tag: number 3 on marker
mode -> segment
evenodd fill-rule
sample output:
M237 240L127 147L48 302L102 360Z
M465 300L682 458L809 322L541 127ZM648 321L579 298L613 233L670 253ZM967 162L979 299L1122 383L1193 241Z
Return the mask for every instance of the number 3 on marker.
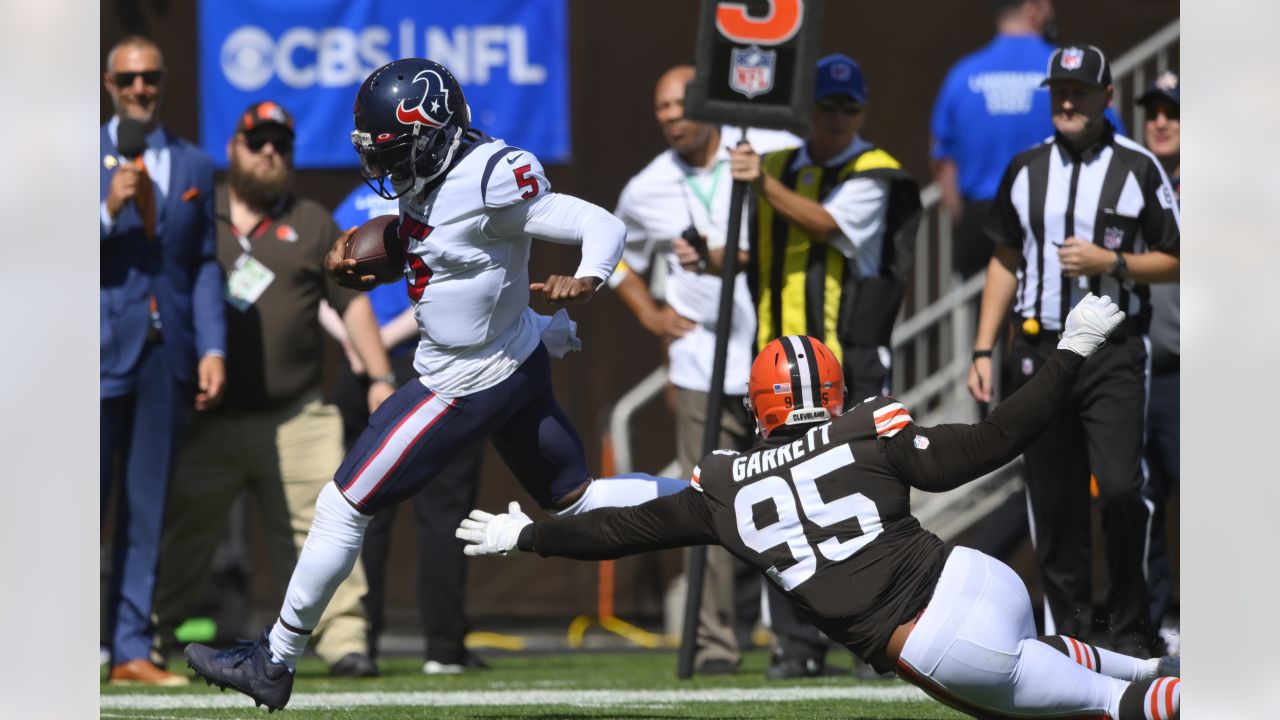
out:
M768 0L768 12L763 18L754 18L748 15L746 2L737 2L726 0L718 3L716 10L716 25L719 32L729 41L744 44L780 45L793 38L801 26L803 14L803 0Z

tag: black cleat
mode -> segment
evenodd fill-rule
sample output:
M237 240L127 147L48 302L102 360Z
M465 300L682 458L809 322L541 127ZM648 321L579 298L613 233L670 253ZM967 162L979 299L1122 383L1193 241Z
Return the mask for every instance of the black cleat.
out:
M257 705L265 705L270 713L284 707L290 698L293 680L293 675L285 665L273 661L270 654L267 627L257 642L241 641L233 648L221 651L199 644L189 644L185 651L189 666L200 677L224 690L229 687L251 697Z

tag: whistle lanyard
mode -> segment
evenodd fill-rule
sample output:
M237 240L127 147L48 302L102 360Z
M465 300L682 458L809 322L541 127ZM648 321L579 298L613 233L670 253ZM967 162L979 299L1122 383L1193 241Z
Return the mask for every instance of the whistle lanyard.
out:
M687 185L695 196L705 208L709 219L711 218L713 201L722 177L725 164L723 160L718 160L712 175L710 187L705 189L694 173L686 173L684 178Z

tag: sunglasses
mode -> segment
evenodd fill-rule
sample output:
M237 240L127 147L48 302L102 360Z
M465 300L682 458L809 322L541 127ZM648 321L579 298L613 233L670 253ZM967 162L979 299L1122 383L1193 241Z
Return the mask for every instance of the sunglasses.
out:
M128 87L133 85L136 78L141 77L145 85L154 87L159 85L163 78L164 70L148 70L150 71L132 72L117 72L113 74L114 81L118 87Z
M278 155L285 156L291 155L293 147L293 138L286 134L280 133L256 133L254 134L245 134L243 138L246 146L254 154L260 153L269 142Z
M857 114L861 111L861 106L858 102L851 99L826 98L816 103L817 108L821 111L830 113L835 112L840 112L844 114L853 115Z

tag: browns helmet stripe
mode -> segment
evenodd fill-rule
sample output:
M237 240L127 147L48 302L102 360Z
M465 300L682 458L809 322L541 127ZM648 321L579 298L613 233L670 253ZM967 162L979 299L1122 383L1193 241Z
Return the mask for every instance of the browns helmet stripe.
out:
M785 353L790 375L790 385L793 408L803 407L803 388L804 382L801 372L801 364L797 357L797 351L793 343L794 337L782 337L780 343Z
M817 363L816 352L809 338L805 336L788 336L783 339L783 345L787 350L788 360L791 365L793 382L792 387L794 408L815 408L824 407L821 398L820 376Z

